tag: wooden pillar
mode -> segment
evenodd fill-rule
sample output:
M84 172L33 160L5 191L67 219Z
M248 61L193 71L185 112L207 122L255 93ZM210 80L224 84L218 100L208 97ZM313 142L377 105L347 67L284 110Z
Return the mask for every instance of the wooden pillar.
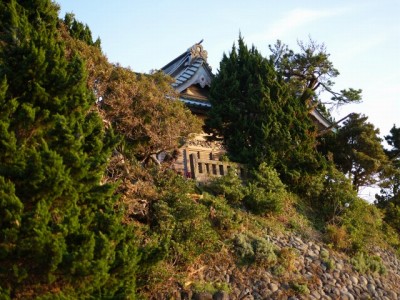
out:
M190 171L191 175L190 177L195 180L198 173L198 162L197 158L195 154L190 154L189 158L190 162Z

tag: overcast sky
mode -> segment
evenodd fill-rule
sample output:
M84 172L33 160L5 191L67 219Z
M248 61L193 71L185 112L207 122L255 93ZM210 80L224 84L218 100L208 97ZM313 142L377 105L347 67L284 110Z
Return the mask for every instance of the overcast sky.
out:
M216 73L223 53L228 53L240 32L248 45L254 44L265 56L269 56L268 45L273 44L279 39L296 51L298 40L307 41L309 37L321 44L324 43L331 60L340 73L336 80L335 90L339 90L350 87L363 90L363 103L345 107L335 112L334 116L338 119L350 112L362 113L369 117L369 121L381 130L381 136L387 135L393 124L400 126L400 0L375 0L299 1L293 0L279 1L255 0L218 0L189 1L165 0L80 0L57 0L61 7L60 17L64 16L66 12L74 13L77 19L89 26L95 38L100 37L102 42L102 48L111 62L118 63L139 72L148 72L153 69L159 69L200 40L204 38L203 46L208 52L208 62Z

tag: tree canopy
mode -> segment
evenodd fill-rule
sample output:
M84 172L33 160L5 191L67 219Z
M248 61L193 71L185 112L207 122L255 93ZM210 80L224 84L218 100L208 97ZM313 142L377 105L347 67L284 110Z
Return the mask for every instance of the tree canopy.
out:
M324 44L319 44L310 39L308 43L299 41L300 52L296 53L278 39L274 46L269 46L271 53L270 60L274 65L278 73L282 75L290 84L296 92L302 95L301 99L309 104L309 106L315 107L319 104L328 105L339 105L361 101L361 90L350 88L346 90L336 91L333 88L334 84L333 79L339 75L339 71L335 68L330 60ZM328 92L331 96L330 101L322 101L319 95L323 92Z
M0 298L58 297L86 298L117 297L132 297L135 292L136 251L132 229L122 224L122 213L115 210L116 200L113 185L101 184L107 161L116 143L113 133L104 129L101 118L91 108L95 102L93 92L87 88L84 62L75 54L66 59L64 44L59 35L58 7L49 0L33 1L6 0L0 3L0 24L2 31L0 38L0 130L1 134L0 151Z
M142 161L146 161L152 156L157 162L156 155L171 152L179 147L191 133L201 132L201 124L198 118L191 114L190 110L185 107L183 103L178 100L177 95L171 85L172 82L170 78L159 72L151 75L139 75L128 69L116 66L114 67L107 83L107 87L102 100L101 105L105 118L112 124L116 131L122 135L128 145L130 145L135 156Z
M390 224L400 233L400 128L398 128L394 125L390 131L389 135L385 136L385 139L391 148L386 150L390 162L383 172L384 177L380 185L381 189L379 194L376 197L376 205L385 210L385 220Z
M367 122L368 117L357 114L352 114L336 132L326 136L321 139L320 150L329 156L330 152L333 156L333 160L337 167L351 179L354 188L358 191L360 187L372 185L378 181L378 175L384 168L387 162L387 157L385 154L379 135L379 129L376 129L373 124Z
M238 47L234 45L229 55L224 54L221 62L219 71L216 75L211 86L210 97L212 107L206 122L207 130L217 137L223 137L224 141L232 160L251 165L257 165L264 162L275 168L287 179L296 180L300 178L302 172L314 170L318 167L317 153L314 148L315 137L314 139L315 128L308 114L306 103L300 101L274 67L270 61L262 56L254 46L249 49L245 44L243 38L239 36Z
M72 13L66 13L65 17L64 18L63 23L66 27L68 30L70 35L75 39L77 39L82 41L91 46L95 46L100 49L101 43L100 38L97 38L95 42L94 40L93 42L92 33L90 29L87 25L82 23L77 20L76 19L74 14Z

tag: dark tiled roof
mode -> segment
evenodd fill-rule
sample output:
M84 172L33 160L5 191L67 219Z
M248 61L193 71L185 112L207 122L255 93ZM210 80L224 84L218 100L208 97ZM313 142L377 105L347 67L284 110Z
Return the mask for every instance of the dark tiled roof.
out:
M195 58L193 62L185 68L183 68L182 72L181 72L176 79L175 83L172 84L173 87L177 87L181 85L187 81L192 78L192 77L203 64L205 64L204 60L201 58Z
M211 78L212 74L211 69L207 62L207 53L202 47L199 42L190 48L179 56L163 67L161 70L165 73L173 77L176 81L171 85L175 88L177 88L189 80L194 76L202 65L208 72Z
M208 101L204 101L193 98L180 96L180 100L188 105L197 106L208 108L212 107L211 106L211 103Z

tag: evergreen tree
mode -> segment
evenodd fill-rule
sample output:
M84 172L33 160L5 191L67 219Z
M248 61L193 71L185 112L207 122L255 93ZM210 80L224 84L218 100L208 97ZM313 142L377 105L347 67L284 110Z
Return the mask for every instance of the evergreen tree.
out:
M314 139L315 128L308 115L308 109L305 103L300 101L274 69L272 63L264 57L253 47L249 50L240 36L237 49L234 45L229 56L224 54L219 71L216 75L211 86L210 97L212 107L206 122L207 130L217 137L223 137L226 146L233 161L254 165L266 162L280 173L286 183L299 180L304 172L311 172L317 168L319 163L314 148Z
M343 126L335 133L325 136L321 139L320 150L327 155L333 155L333 160L339 170L346 174L351 179L354 189L358 191L361 186L369 186L377 182L377 176L383 169L387 162L387 157L384 152L379 136L379 129L376 129L373 124L367 122L367 117L357 114L353 114L345 121Z
M67 13L64 18L63 22L72 37L76 39L80 40L86 43L87 45L94 46L100 49L101 42L99 37L98 39L97 37L96 41L93 41L91 29L86 25L76 20L75 15L72 13Z
M76 55L67 61L58 32L57 6L49 0L22 1L7 0L0 2L0 26L2 30L0 37L0 245L0 298L72 297L76 298L129 297L134 295L134 274L136 262L135 248L132 242L132 229L122 225L120 212L115 211L116 200L113 186L100 184L110 152L116 141L111 132L106 132L98 115L90 110L95 100L92 92L86 88L86 75L82 61Z
M310 39L307 44L301 41L297 42L300 49L300 53L296 53L279 40L274 46L269 46L271 53L270 60L274 65L278 73L282 75L296 93L301 95L301 99L311 107L316 107L329 117L329 113L325 110L325 105L341 105L349 103L357 103L361 101L361 90L357 90L350 88L346 90L336 91L333 89L334 84L333 79L339 75L339 71L335 68L330 60L324 44L318 44L314 41ZM319 97L322 92L326 92L331 95L330 101L323 100Z
M400 128L393 126L388 136L385 136L385 139L391 148L390 150L385 150L389 158L390 162L389 166L383 172L384 180L380 183L381 189L380 194L375 196L377 206L384 209L385 215L384 219L400 233Z

